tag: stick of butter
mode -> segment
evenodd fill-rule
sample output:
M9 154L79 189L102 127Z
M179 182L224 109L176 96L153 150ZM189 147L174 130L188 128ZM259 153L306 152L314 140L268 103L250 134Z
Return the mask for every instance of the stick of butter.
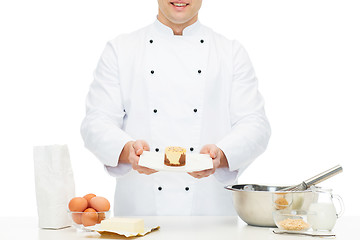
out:
M136 233L143 233L144 231L144 220L139 218L131 218L115 217L111 217L113 218L106 219L101 221L100 227L102 230L115 231L131 232Z

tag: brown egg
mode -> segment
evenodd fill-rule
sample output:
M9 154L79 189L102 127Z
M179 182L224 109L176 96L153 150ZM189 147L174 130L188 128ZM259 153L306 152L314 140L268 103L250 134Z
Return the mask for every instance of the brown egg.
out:
M95 209L91 208L87 208L82 214L82 218L81 219L83 225L86 226L92 226L96 224L97 224L98 220L98 215Z
M86 194L86 195L82 197L86 199L88 203L88 207L90 207L90 200L94 197L96 197L96 195L92 193L88 193L90 194Z
M87 207L88 204L86 199L81 197L75 197L71 199L68 205L70 211L76 212L80 212L84 211Z
M101 212L109 211L110 207L110 203L106 198L98 196L94 197L90 200L90 207L95 209L96 211Z
M82 220L81 219L82 217L82 213L72 213L72 218L74 222L78 224L82 224Z

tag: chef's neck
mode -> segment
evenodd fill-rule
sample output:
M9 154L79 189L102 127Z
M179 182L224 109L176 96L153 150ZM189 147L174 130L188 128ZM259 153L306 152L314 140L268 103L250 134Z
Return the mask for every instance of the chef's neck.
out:
M194 23L198 20L198 14L197 14L187 22L178 24L173 22L168 19L159 11L159 13L157 17L160 22L165 25L169 27L173 30L174 35L183 35L183 30Z

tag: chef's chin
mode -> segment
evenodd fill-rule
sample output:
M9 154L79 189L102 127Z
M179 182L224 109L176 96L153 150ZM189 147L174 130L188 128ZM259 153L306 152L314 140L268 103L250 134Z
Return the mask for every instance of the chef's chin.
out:
M195 22L197 20L197 16L202 4L202 0L182 0L184 1L178 0L158 0L159 6L159 14L163 15L167 20L175 24L185 24L190 22L191 23ZM175 5L178 4L184 4L180 6Z
M190 16L184 13L173 13L175 14L171 14L171 16L167 16L167 19L173 23L176 24L184 24L190 22L196 22L192 20L195 18L197 18L197 14Z

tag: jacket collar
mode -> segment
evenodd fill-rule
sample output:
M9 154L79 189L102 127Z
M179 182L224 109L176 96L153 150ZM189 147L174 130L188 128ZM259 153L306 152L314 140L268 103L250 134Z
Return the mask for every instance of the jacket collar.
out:
M195 36L201 33L200 32L201 23L197 20L196 22L191 25L187 27L183 30L183 35L181 36ZM176 36L178 35L174 35L173 30L169 27L160 22L157 18L156 21L154 23L155 29L160 33L169 36Z

